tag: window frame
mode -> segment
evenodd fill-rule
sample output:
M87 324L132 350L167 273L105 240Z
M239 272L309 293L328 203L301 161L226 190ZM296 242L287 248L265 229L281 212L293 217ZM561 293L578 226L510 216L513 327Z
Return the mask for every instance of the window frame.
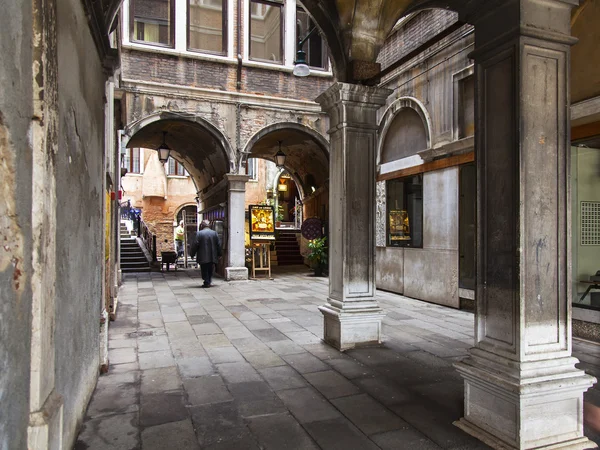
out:
M329 70L329 49L323 37L318 29L317 29L313 35L304 43L303 50L305 51L307 64L310 69L325 71ZM322 59L321 66L315 66L310 64L310 42L315 36L319 37L321 44ZM298 24L298 11L303 12L307 17L309 21L309 28L307 34L316 25L306 10L301 4L297 3L295 24ZM295 42L299 42L299 40L305 36L298 36L298 26L295 26Z
M423 187L424 179L425 178L423 172L405 177L388 180L386 182L386 202L385 219L386 223L385 242L385 247L396 248L413 248L422 249L424 244L424 237L423 233L424 227ZM421 240L419 245L414 245L414 235L418 233L409 232L410 240L398 240L398 245L392 245L391 241L390 222L390 213L391 209L390 200L390 183L405 183L403 190L403 209L407 210L407 215L412 224L408 224L410 228L414 227L415 222L420 223L421 227L420 232ZM407 184L415 184L411 181L416 177L420 177L421 193L421 214L420 221L416 221L408 215L408 195L406 187Z
M158 42L150 42L138 39L135 35L135 5L136 1L145 1L143 0L129 0L129 41L136 44L150 46L154 46L163 48L174 49L176 45L175 41L177 21L176 20L176 0L169 0L169 13L170 17L169 24L169 34L170 44L165 44Z
M246 171L246 175L250 176L249 182L250 181L258 181L258 159L249 157L246 161L245 167ZM250 168L252 165L252 173L250 173Z
M121 168L127 168L127 174L142 174L142 155L141 148L134 147L136 148L125 148L125 154L123 154L123 159L121 162ZM137 150L137 165L138 171L134 170L135 164L134 165L135 158L133 157ZM128 163L126 165L125 162L127 159Z
M169 160L165 163L166 167L166 172L167 176L172 177L185 177L189 176L183 164L174 158L169 156ZM171 173L171 161L173 161L174 173ZM182 174L178 173L180 167L183 172Z
M252 61L271 64L279 66L285 66L285 33L286 11L286 6L283 2L268 0L248 0L248 16L246 37L248 42L248 59ZM279 61L274 61L267 59L252 57L252 7L253 3L257 3L280 8L280 34L279 38L280 46L280 50Z
M190 46L190 35L191 31L190 22L191 18L190 5L191 0L185 0L186 4L186 50L190 52L224 56L228 56L228 43L229 25L228 21L229 15L229 0L221 0L222 4L221 14L222 16L222 51L218 52L202 49L196 49Z

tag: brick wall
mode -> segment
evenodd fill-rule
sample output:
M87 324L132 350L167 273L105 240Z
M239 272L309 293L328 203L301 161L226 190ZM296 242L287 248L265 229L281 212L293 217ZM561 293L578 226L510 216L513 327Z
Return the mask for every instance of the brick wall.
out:
M236 64L228 64L172 55L153 53L128 49L123 49L121 61L122 75L124 79L162 83L192 87L214 89L236 92L237 68ZM295 77L290 73L267 69L250 67L243 67L241 92L269 96L307 100L313 100L333 83L333 79L329 77Z
M452 11L448 11L439 9L433 9L420 12L401 27L387 39L379 55L378 60L383 69L412 51L422 44L453 24L458 21L458 14Z

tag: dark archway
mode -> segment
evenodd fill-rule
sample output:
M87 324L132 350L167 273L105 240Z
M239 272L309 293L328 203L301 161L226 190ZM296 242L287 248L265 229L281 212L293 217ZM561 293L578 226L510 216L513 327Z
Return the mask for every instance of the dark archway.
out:
M164 112L159 114L149 116L126 127L125 135L129 137L125 145L130 148L137 147L156 149L162 143L164 134L166 131L166 143L172 150L171 155L177 160L182 163L194 180L198 191L202 191L216 182L229 172L235 159L232 148L226 138L211 124L203 119L189 115L174 113Z

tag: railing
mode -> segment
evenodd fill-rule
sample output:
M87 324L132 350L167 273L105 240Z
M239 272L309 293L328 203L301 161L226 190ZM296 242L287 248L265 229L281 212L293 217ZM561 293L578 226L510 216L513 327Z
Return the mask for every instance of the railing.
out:
M140 237L147 250L151 253L153 262L157 262L157 256L156 235L153 234L143 220L139 217L138 226L138 237Z
M120 204L121 215L121 219L126 220L131 220L133 224L133 230L138 230L138 237L139 235L139 224L141 212L137 209L132 207L130 201L128 200Z

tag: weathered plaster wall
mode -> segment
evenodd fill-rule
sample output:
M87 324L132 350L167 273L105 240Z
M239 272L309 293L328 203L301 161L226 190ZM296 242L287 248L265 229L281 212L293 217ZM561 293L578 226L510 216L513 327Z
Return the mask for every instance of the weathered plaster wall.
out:
M31 243L32 169L31 162L32 154L28 139L28 131L32 116L32 81L32 19L31 2L3 2L3 12L0 16L0 106L0 193L0 404L0 450L23 449L27 447L27 429L29 406L31 305L32 291L29 276L31 272Z
M102 263L104 259L103 235L104 231L103 214L104 197L103 184L104 173L103 142L104 131L103 72L88 26L81 2L77 0L58 0L58 18L59 116L59 151L56 163L57 221L56 252L57 257L56 310L56 390L64 397L63 440L64 448L71 448L77 429L95 385L99 367L99 324L102 295Z

